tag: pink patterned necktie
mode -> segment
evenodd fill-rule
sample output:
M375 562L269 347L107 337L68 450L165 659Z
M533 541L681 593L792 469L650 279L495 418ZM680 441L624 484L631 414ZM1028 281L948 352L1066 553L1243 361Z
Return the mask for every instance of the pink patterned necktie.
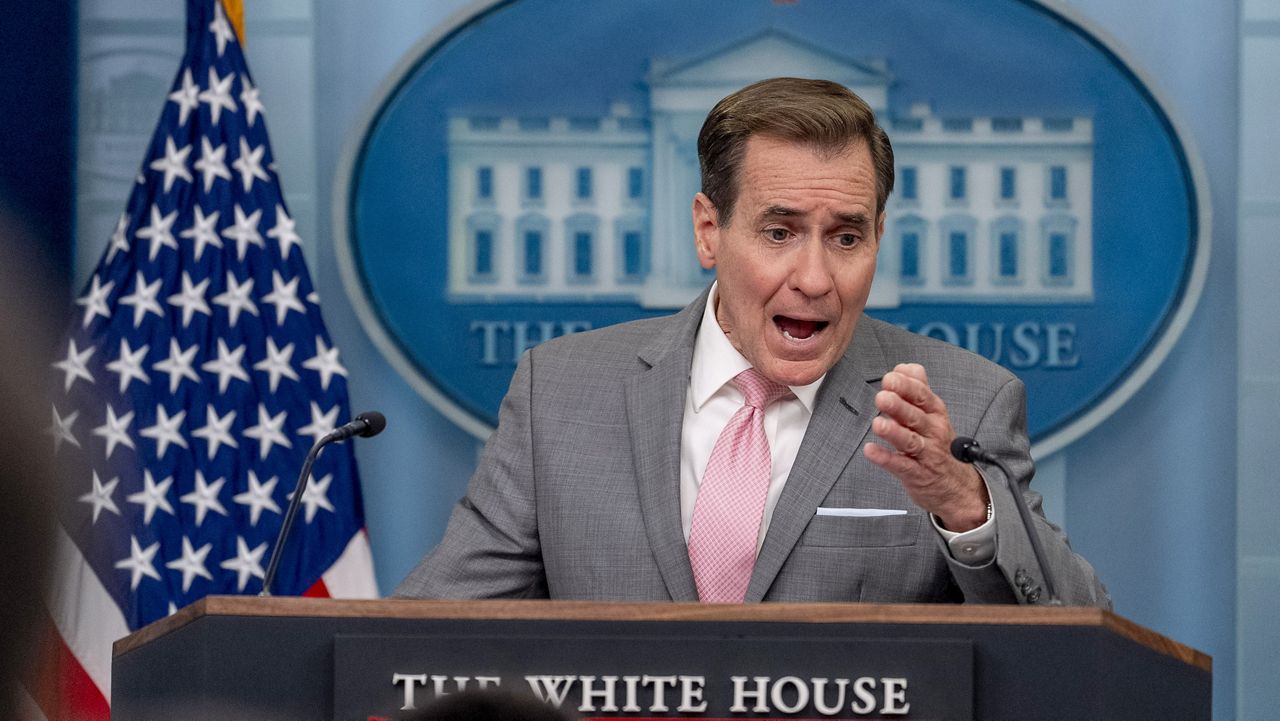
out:
M747 369L731 381L745 395L745 403L731 418L714 445L696 497L688 547L691 565L700 601L716 603L743 603L756 558L757 540L771 475L771 456L764 427L764 410L773 402L791 394L789 388L769 380L753 369Z

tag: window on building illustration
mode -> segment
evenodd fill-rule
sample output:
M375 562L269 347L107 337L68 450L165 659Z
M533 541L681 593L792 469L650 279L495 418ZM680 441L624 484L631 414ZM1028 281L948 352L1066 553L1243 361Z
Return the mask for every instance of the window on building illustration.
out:
M962 279L968 277L969 265L969 242L968 234L963 231L953 231L948 234L948 275L954 279Z
M644 258L643 235L639 230L630 230L623 233L622 239L623 275L628 278L636 279L644 275Z
M530 167L526 169L525 198L531 200L540 200L543 196L542 180L543 180L541 167Z
M483 229L474 231L473 240L473 274L479 278L492 277L494 270L493 256L494 246L494 239L492 230Z
M634 200L643 198L644 192L644 175L642 167L629 167L627 177L627 198Z
M590 167L579 167L576 172L576 198L580 200L589 200L592 196L592 171Z
M591 276L593 271L593 249L594 243L593 234L587 231L578 231L573 234L573 273L576 277L583 278Z
M901 279L905 282L917 282L922 279L920 237L918 232L908 231L901 234Z
M1011 231L1000 232L998 239L998 274L1001 279L1010 280L1018 277L1018 238L1016 233Z
M476 191L478 199L485 200L493 199L493 171L492 167L485 166L477 168L476 175Z
M1060 283L1066 283L1070 281L1071 272L1070 263L1070 239L1067 233L1061 232L1054 232L1049 234L1048 243L1048 277L1051 282Z
M959 166L952 166L949 171L949 197L953 200L963 200L966 196L966 168Z
M523 271L525 276L533 277L542 275L543 261L543 233L538 230L529 230L524 232L523 245Z
M1000 170L1000 198L1003 200L1012 200L1016 198L1016 169L1013 167L1002 167Z
M1049 170L1049 199L1056 201L1065 201L1067 198L1067 168L1064 166L1051 166Z
M901 198L905 200L914 200L918 199L917 179L917 168L910 166L901 169L900 177L901 187Z

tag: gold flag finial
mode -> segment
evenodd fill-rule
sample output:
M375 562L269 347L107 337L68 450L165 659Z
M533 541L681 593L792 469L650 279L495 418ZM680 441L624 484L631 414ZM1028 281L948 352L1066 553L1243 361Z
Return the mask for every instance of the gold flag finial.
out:
M243 23L243 0L220 0L228 20L236 32L239 42L242 47L245 45L245 39Z

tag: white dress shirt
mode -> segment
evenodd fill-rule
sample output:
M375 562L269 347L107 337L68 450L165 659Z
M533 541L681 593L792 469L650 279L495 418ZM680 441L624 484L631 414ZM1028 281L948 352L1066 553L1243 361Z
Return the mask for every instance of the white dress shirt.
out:
M680 465L680 493L682 528L687 543L697 495L713 446L730 419L744 403L744 396L730 381L751 365L728 340L715 317L717 285L713 284L695 342L681 436ZM811 418L817 394L826 374L808 385L790 387L794 397L777 401L764 410L764 424L772 461L771 476L757 540L757 552L763 543L773 512L786 482ZM941 528L931 515L935 527L945 539L954 559L969 565L981 565L991 560L995 555L994 519L973 530L958 534Z

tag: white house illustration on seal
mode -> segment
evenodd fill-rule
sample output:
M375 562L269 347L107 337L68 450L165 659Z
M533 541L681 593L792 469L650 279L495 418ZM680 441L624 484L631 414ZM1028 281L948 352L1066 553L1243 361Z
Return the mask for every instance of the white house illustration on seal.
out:
M647 76L649 108L642 114L621 103L599 117L452 117L449 123L449 299L454 302L627 302L653 308L682 307L707 285L713 274L699 268L693 246L689 204L700 186L695 140L706 114L718 99L750 83L771 76L827 78L842 83L867 100L890 135L896 156L896 187L890 202L869 308L890 308L913 303L1083 303L1092 301L1092 120L1084 117L938 117L925 102L914 102L904 117L888 112L891 77L884 61L853 61L771 29L707 55L678 63L655 59Z

